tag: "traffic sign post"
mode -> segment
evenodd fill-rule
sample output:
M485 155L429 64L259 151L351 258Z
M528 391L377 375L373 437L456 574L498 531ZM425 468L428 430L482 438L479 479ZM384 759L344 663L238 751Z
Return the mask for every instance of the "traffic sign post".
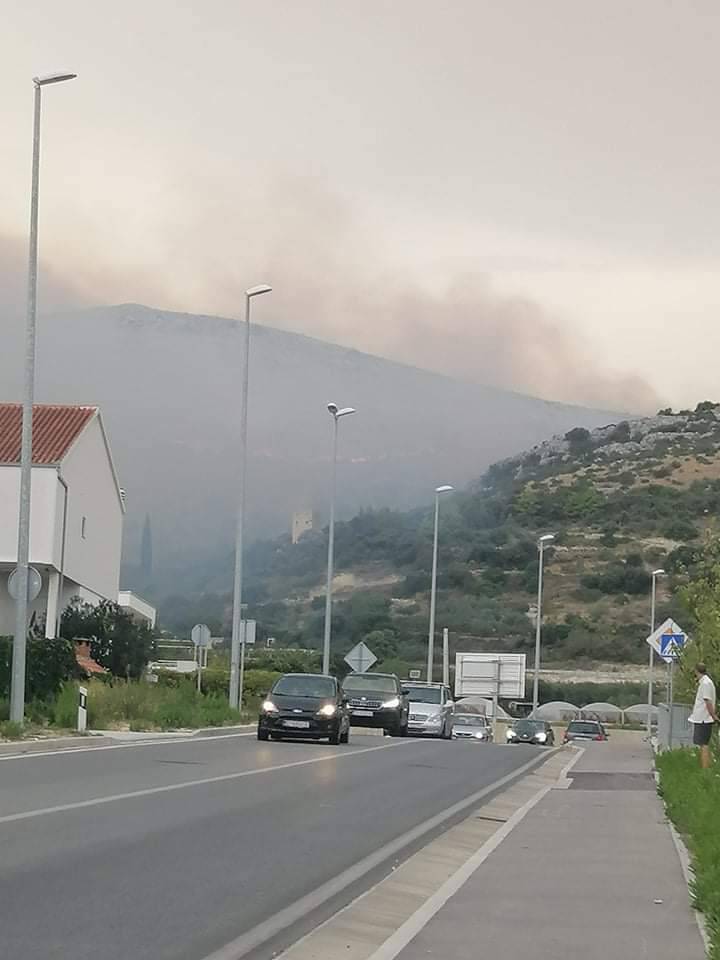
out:
M672 745L673 725L673 666L686 645L688 638L684 630L673 619L669 618L645 640L667 664L667 676L668 728L669 745Z
M41 591L42 585L42 579L40 574L36 568L28 566L27 587L27 602L29 603L35 600ZM17 602L20 598L19 575L18 570L16 567L10 574L8 578L7 588L11 598Z
M196 624L191 631L191 639L195 647L195 652L197 663L197 691L201 693L202 687L202 683L201 678L203 665L207 667L207 649L210 643L211 635L210 629L204 624Z
M657 655L667 663L677 660L688 639L684 630L673 619L669 618L646 638L646 642L654 649Z
M363 673L370 669L377 661L377 658L367 645L361 641L344 657L344 661L348 664L353 671L357 673Z

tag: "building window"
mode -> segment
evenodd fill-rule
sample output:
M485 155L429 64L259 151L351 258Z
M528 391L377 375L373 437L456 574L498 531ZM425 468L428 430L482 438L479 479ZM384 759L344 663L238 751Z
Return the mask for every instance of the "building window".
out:
M86 539L86 530L87 520L86 516L82 516L81 521L81 535L82 539Z

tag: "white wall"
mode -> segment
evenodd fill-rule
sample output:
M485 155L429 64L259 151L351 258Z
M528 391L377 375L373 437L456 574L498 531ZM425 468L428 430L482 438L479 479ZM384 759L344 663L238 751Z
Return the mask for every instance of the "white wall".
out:
M42 564L59 565L59 550L62 515L62 489L54 467L34 467L32 471L31 496L30 562L35 565ZM20 475L19 465L0 466L0 563L15 563L17 558L17 545Z
M8 567L0 570L0 636L10 636L14 634L15 624L15 603L10 596L7 589L8 576L12 568ZM98 603L104 598L72 581L66 579L64 583L60 610L65 609L72 599L79 596L81 600L94 604ZM29 618L34 612L39 620L44 621L46 616L48 593L48 587L51 569L41 564L36 566L42 577L43 585L41 591L36 600L29 604L28 613Z
M119 583L122 540L123 511L105 445L99 420L95 417L82 433L62 464L62 475L68 487L68 502L66 535L65 576L96 594L117 602ZM83 535L83 517L85 521Z

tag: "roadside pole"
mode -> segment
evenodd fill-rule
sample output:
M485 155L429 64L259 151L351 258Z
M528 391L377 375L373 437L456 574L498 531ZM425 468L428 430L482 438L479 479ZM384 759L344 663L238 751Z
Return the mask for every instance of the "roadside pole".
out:
M77 728L78 732L84 732L87 727L87 697L88 691L86 687L80 685L79 690L77 721Z
M442 681L445 686L449 686L449 632L448 628L443 628L443 664Z
M672 750L673 726L673 695L673 665L674 661L670 660L668 663L668 705L669 709L668 732L668 749Z
M493 742L495 742L498 710L501 685L501 674L502 662L499 658L496 662L496 682L492 700L493 704L493 710L492 733Z

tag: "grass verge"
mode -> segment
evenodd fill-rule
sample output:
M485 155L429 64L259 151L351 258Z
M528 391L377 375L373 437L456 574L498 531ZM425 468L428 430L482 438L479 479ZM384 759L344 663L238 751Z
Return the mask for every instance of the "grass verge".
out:
M683 837L691 855L694 878L691 891L695 906L704 916L711 945L709 960L720 960L720 775L716 767L707 771L700 770L696 752L685 749L669 751L658 755L656 763L660 776L660 791L670 818Z

